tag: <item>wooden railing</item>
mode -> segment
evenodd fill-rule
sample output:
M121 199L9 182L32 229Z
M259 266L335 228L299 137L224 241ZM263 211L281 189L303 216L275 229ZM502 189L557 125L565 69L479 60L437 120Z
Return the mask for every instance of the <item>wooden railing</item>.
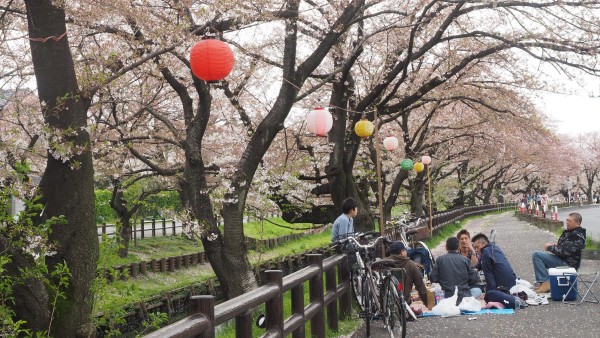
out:
M349 282L348 261L346 255L337 255L323 260L321 255L307 255L310 263L308 267L286 276L279 270L265 271L266 285L215 306L214 296L191 296L191 315L144 337L162 338L169 337L215 337L215 328L219 325L235 319L236 337L252 337L253 324L252 311L264 303L266 320L264 337L283 337L290 334L294 337L305 337L305 323L311 321L311 335L317 337L325 337L326 328L325 317L325 309L327 313L327 326L333 331L338 331L338 320L348 318L351 310L351 296ZM283 293L291 291L291 305L292 313L290 317L284 318ZM309 282L309 304L304 304L304 282ZM325 275L325 293L323 286L323 275Z
M517 210L517 203L503 203L501 204L492 204L473 206L462 207L447 211L439 212L433 215L432 226L434 234L436 233L447 224L459 221L466 217L483 214L488 212L497 211L502 211ZM423 220L422 225L417 227L417 231L416 240L422 240L430 237L429 228L429 217L425 217ZM391 236L394 230L389 227L386 231L386 235Z

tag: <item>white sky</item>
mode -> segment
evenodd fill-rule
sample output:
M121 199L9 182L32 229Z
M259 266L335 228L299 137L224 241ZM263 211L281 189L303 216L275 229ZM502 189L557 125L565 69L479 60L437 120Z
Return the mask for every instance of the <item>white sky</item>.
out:
M574 136L578 134L583 134L594 131L600 131L600 98L594 97L573 95L555 94L548 93L544 95L539 108L548 115L551 119L555 120L555 124L558 133Z

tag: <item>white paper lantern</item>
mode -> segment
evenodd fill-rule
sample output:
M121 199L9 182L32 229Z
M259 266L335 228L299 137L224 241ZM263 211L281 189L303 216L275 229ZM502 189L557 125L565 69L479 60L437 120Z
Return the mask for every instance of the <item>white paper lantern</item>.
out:
M399 142L397 138L393 136L389 135L383 140L383 144L385 148L389 151L393 151L397 149L399 145Z
M306 127L309 132L314 134L317 136L327 136L327 133L331 130L333 123L333 119L331 113L327 110L321 107L317 107L308 114L306 118Z
M426 155L424 155L423 157L422 155L422 160L421 160L423 164L427 165L431 163L431 157Z

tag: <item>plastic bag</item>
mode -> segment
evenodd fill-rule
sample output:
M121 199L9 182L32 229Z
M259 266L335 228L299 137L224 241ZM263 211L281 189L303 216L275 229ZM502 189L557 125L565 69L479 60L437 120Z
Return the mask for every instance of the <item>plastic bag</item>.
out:
M537 293L529 288L522 284L517 284L510 289L510 293L513 295L517 295L521 292L523 292L528 295L527 296L528 299L534 299L537 295Z
M481 310L482 306L480 302L476 299L473 297L464 297L458 307L461 311L473 312L477 312Z
M439 315L443 317L453 316L460 315L460 309L456 305L458 298L458 289L459 288L455 287L455 292L453 296L448 298L442 299L437 305L433 307L432 312L435 315Z

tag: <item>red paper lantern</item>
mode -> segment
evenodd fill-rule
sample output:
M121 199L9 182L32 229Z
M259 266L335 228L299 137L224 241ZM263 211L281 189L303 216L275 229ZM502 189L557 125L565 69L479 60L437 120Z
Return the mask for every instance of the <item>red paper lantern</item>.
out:
M193 74L200 79L210 82L216 82L226 77L232 70L234 62L234 56L232 51L228 44L222 41L214 39L206 38L196 43L192 48L190 52L190 63Z
M399 145L399 142L397 138L393 136L389 135L383 140L383 144L385 148L389 151L393 151L397 149Z
M308 114L306 118L306 127L309 132L314 134L317 136L327 136L327 133L331 130L333 123L333 119L331 113L325 109L321 107L317 107Z

